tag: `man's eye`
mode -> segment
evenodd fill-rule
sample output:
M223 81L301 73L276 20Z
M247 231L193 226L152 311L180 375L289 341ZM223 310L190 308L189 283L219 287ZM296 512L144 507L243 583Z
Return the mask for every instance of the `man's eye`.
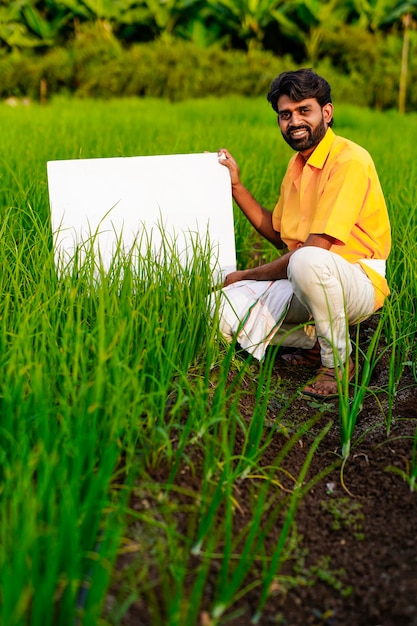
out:
M281 120L285 120L289 119L290 116L289 113L281 113L279 117L280 117Z

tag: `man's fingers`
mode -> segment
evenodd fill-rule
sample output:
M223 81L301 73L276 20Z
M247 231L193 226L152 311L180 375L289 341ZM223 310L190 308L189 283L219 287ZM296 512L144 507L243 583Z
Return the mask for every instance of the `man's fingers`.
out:
M226 149L223 148L218 150L218 156L219 162L232 161L233 163L233 158L229 151Z

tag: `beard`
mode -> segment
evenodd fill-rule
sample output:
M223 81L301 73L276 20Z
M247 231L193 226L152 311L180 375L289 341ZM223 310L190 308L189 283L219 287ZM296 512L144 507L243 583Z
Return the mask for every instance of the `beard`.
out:
M326 129L323 117L323 115L321 121L316 127L312 129L309 127L304 125L294 126L290 126L285 133L282 130L281 133L284 139L295 151L302 152L316 146L322 139L326 133ZM299 130L304 128L307 132L307 135L299 138L291 136L291 132L295 130Z

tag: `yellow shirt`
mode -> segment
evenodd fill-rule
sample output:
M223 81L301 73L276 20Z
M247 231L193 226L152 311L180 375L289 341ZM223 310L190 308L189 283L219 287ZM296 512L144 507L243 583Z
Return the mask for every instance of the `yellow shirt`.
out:
M391 233L387 208L377 173L372 158L366 150L347 139L337 136L329 127L325 136L315 149L306 162L302 155L298 153L290 161L281 186L281 193L272 215L273 226L291 251L304 242L310 234L325 234L336 238L331 250L352 263L360 262L365 259L387 259L391 246ZM387 280L376 271L361 263L364 270L372 281L375 291L375 309L380 307L389 291Z

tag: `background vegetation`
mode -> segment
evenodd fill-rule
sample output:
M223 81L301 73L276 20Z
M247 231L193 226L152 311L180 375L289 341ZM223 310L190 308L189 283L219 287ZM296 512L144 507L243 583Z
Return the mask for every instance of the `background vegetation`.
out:
M111 97L119 95L162 96L177 100L208 95L259 95L264 93L272 78L284 67L304 65L313 66L329 78L337 98L346 102L383 109L396 107L402 112L417 108L416 0L253 0L15 0L0 0L0 97L27 96L43 101L54 93L67 92L83 96Z

